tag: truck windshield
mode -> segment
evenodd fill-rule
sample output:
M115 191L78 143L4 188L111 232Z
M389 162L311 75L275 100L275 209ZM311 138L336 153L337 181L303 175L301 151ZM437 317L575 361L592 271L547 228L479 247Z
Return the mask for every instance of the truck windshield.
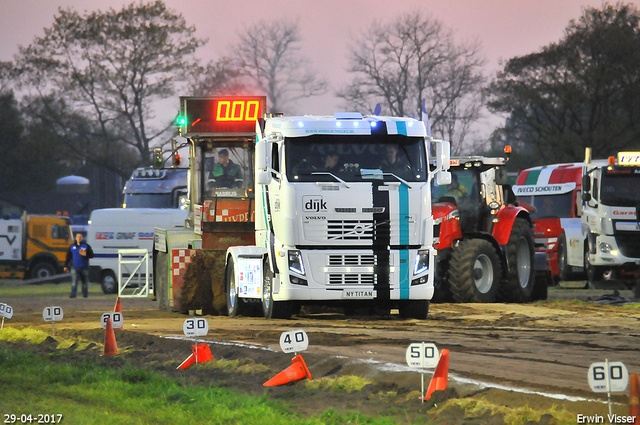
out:
M350 182L368 181L373 180L396 181L400 179L412 182L427 182L427 162L424 138L395 135L313 135L299 138L287 138L285 142L286 174L289 181L296 182L336 181L338 179Z
M572 200L573 192L568 192L568 193L552 195L524 196L518 196L517 200L522 203L535 208L535 210L530 215L532 219L561 218L568 218L573 217L572 210Z
M125 194L124 199L124 203L127 208L176 208L177 206L172 204L172 194L170 193L153 194L149 193L143 194Z
M203 171L204 173L203 180L206 196L216 196L223 193L227 196L231 193L230 189L237 189L243 193L248 188L252 188L253 177L251 160L251 156L248 148L236 146L217 146L210 149L203 149L204 164Z
M609 171L605 168L602 178L601 185L600 202L605 205L612 206L625 206L634 207L640 203L640 168L630 168L625 170L615 169Z

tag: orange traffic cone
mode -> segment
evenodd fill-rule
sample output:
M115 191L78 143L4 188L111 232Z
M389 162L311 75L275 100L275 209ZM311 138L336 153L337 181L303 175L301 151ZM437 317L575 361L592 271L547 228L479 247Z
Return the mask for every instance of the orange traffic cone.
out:
M108 317L106 327L104 347L103 356L110 356L116 354L118 354L118 350L117 346L114 332L110 317Z
M197 345L197 351L196 349L196 345L192 345L192 350L194 352L177 367L178 370L187 368L196 363L203 363L212 360L213 356L210 350L210 347L205 343L201 343Z
M629 400L630 410L630 416L635 417L633 424L636 425L640 425L640 376L637 374L630 374L630 396Z
M263 386L278 386L306 378L312 381L312 377L306 364L301 355L297 355L292 360L292 365L263 384Z
M427 392L423 400L428 400L431 396L434 391L438 390L442 390L446 389L448 381L449 355L449 349L443 349L441 353L440 359L436 368L436 370L428 387Z
M122 310L121 299L122 298L118 297L115 305L114 308L113 312L118 312L122 314Z

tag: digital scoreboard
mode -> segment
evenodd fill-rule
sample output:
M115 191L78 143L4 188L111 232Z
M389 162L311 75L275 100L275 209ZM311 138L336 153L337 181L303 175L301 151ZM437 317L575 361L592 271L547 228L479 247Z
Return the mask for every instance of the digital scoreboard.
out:
M245 135L255 135L256 120L264 116L266 109L266 96L221 96L219 97L181 97L181 111L177 121L182 137L196 136Z

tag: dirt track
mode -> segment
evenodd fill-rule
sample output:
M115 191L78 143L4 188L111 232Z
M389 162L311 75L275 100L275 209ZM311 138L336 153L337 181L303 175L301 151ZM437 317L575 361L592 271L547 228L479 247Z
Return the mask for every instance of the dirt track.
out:
M602 397L592 393L587 385L587 369L591 363L604 360L623 361L630 373L640 373L640 305L614 306L580 303L558 299L574 294L561 290L551 291L549 301L527 305L509 304L432 304L428 321L400 320L397 315L385 318L373 317L351 317L328 313L296 316L290 321L249 318L207 317L210 329L207 340L239 342L269 347L278 352L280 335L284 330L305 329L310 339L309 354L320 359L330 355L406 366L405 351L410 342L434 342L438 347L450 349L450 376L454 378L451 385L460 385L460 393L477 391L478 386L459 383L459 378L468 378L486 383L593 399ZM36 299L2 297L1 301L11 304L15 311L14 317L4 324L12 326L32 326L50 330L52 325L42 322L42 309L48 305L61 305L64 310L64 321L56 325L56 333L99 328L100 313L113 309L115 297L100 294L97 287L92 286L89 298L71 300L64 297ZM122 299L126 330L161 336L182 336L182 326L186 316L157 310L155 302L145 299ZM337 362L315 362L316 374L326 374ZM351 366L362 374L371 377L380 373L368 368ZM415 373L409 378L411 385L419 385L419 374ZM578 297L595 296L595 292L579 292ZM265 361L271 355L263 355L260 361ZM621 395L614 400L626 402Z

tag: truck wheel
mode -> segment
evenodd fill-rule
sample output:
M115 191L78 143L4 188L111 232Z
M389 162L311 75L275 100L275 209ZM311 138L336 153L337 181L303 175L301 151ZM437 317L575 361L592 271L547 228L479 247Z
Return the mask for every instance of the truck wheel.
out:
M285 319L290 319L293 313L293 304L289 301L274 301L272 294L272 286L274 275L267 262L267 259L263 264L263 290L262 305L264 317L268 319L272 318Z
M509 268L507 281L499 288L499 298L507 302L527 302L531 300L531 295L533 291L535 270L534 266L534 240L533 233L529 224L525 219L520 218L516 218L512 228L507 247L507 251Z
M46 278L54 276L56 273L56 269L55 265L50 262L41 260L32 267L30 271L30 278Z
M565 235L564 233L560 235L558 243L557 252L558 263L559 279L561 281L566 281L572 278L571 268L568 264L567 249L567 244Z
M399 313L400 317L405 318L410 318L419 320L423 320L427 319L429 308L430 302L427 300L407 300L401 302L399 306Z
M548 297L548 286L553 285L553 278L549 271L544 274L536 275L535 279L534 288L531 297L531 301L546 300Z
M225 279L225 286L226 304L228 316L235 317L239 315L240 309L239 303L240 299L237 292L237 286L235 280L235 276L233 259L229 258L226 268Z
M590 250L588 247L585 251L584 266L586 272L587 280L587 286L592 289L599 289L604 285L602 284L603 280L604 268L601 266L595 266L590 263ZM585 246L589 246L587 242L585 242Z
M112 271L108 270L103 272L100 280L102 288L104 294L114 294L118 292L118 285L117 280L115 275Z
M500 258L491 243L482 239L467 239L461 241L452 254L449 269L449 284L454 300L458 302L483 303L491 303L495 301L501 274Z

